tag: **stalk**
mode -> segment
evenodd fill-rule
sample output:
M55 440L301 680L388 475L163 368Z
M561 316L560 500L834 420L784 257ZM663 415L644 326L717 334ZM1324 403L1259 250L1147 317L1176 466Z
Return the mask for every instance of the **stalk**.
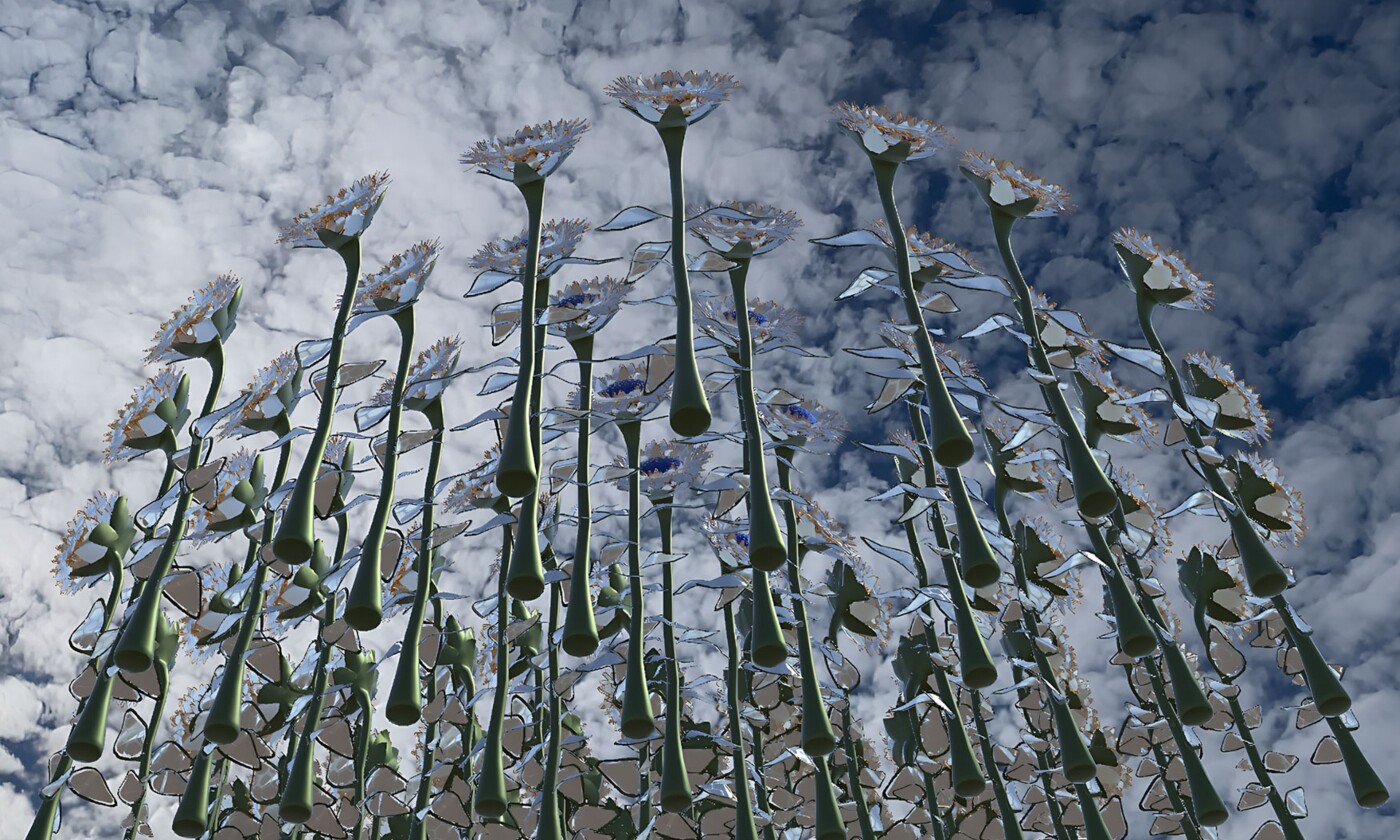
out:
M778 570L790 556L774 511L767 477L762 428L759 422L754 394L753 369L754 348L746 292L746 280L750 262L749 258L738 258L729 274L736 312L740 372L738 380L739 400L743 419L747 468L749 483L749 558L755 569L766 573Z
M527 206L527 245L526 260L521 277L522 289L520 316L520 364L497 476L497 487L503 495L514 498L524 497L534 492L537 484L538 470L534 449L530 411L533 381L536 373L535 336L536 285L542 223L542 212L545 180L540 178L516 184Z
M508 702L509 662L507 638L508 611L507 606L506 577L510 563L513 541L510 525L502 529L503 535L496 611L497 623L497 644L496 681L493 693L493 704L484 747L481 767L474 795L474 810L479 816L492 820L498 819L506 812L509 802L504 771L503 740L505 709Z
M542 804L535 836L538 840L563 840L562 815L559 806L558 780L562 753L561 735L562 699L556 686L560 675L558 646L551 643L558 627L561 596L561 584L556 580L550 587L550 594L548 670L549 680L548 741L543 780L541 787Z
M672 228L671 257L674 293L677 308L676 329L676 363L670 411L670 426L677 434L688 438L708 431L712 418L694 351L693 305L690 290L685 248L685 203L682 156L687 126L683 118L675 122L662 121L657 127L667 155L672 209L671 216Z
M724 612L728 653L726 676L726 691L728 702L728 716L729 738L732 743L733 782L736 800L735 840L756 840L757 836L747 770L740 702L740 659L733 606L727 603L724 607Z
M693 803L693 794L684 758L681 727L683 712L680 687L680 675L674 630L673 563L663 563L663 643L667 661L666 722L662 759L661 807L668 812L679 813L687 811ZM656 509L661 532L661 551L669 555L672 551L673 523L671 499L658 500Z
M628 421L616 424L624 439L629 472L628 487L629 512L628 516L630 620L628 654L621 722L622 735L630 739L647 738L656 730L644 666L645 645L644 634L644 595L640 556L640 421Z
M578 455L577 525L568 604L561 643L566 653L576 657L588 656L597 650L599 638L590 585L591 573L591 521L590 452L592 396L593 336L588 335L574 340L572 344L579 366L579 400Z
M314 734L320 723L324 707L326 686L330 670L327 666L333 645L324 642L318 632L316 642L319 649L317 670L313 681L312 696L305 723L292 760L287 780L283 788L280 800L279 815L283 821L300 825L309 820L313 810L315 774L314 756L316 740ZM324 606L322 628L329 624L334 611L333 599ZM338 596L331 593L331 600Z
M544 592L544 569L539 540L539 515L540 493L537 487L523 499L515 535L516 544L507 581L507 589L510 595L520 601L532 601ZM533 382L530 394L529 428L532 457L537 465L541 463L542 453L541 409L543 386L546 329L538 328L534 331ZM540 307L531 318L537 321L548 298L548 279L536 282L535 300Z

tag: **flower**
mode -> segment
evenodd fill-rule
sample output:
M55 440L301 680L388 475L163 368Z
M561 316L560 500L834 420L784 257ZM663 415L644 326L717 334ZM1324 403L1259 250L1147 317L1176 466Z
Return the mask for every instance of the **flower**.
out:
M1177 251L1167 249L1133 228L1122 227L1112 235L1120 265L1135 292L1148 295L1154 302L1181 309L1204 311L1211 307L1213 295L1212 284L1199 276L1185 261ZM1131 257L1137 257L1140 262L1135 264Z
M53 564L54 576L63 594L72 594L82 588L83 581L106 570L105 562L112 549L111 545L102 545L93 539L99 526L108 526L105 530L112 531L112 519L118 495L107 492L99 492L87 501L68 524L63 540L58 547ZM115 532L98 536L108 542L114 542Z
M200 545L220 537L238 524L252 524L248 521L249 503L252 497L245 492L236 492L240 483L253 479L257 453L244 448L229 456L213 481L213 486L207 493L198 493L202 506L194 508L191 512L187 532L194 543Z
M289 414L295 407L297 401L294 380L300 369L294 350L286 350L258 372L240 396L238 408L230 414L223 427L221 438L236 434L241 437L272 428L272 421Z
M1254 453L1242 453L1235 462L1237 482L1236 490L1249 517L1270 531L1270 540L1282 545L1292 546L1297 544L1305 531L1304 507L1301 493L1295 488L1285 483L1276 464L1271 460Z
M183 359L200 357L211 343L228 337L234 326L234 319L241 294L241 282L235 275L226 273L219 276L197 291L159 327L144 361L148 364L179 361Z
M549 303L547 318L549 331L572 340L596 333L616 315L631 286L629 282L608 276L581 281L573 281L563 289L554 293Z
M748 318L754 352L759 352L768 345L782 346L791 342L805 318L799 313L772 301L750 298L748 302ZM739 342L738 313L732 296L703 298L698 301L695 323L707 335L731 348L737 348Z
M623 364L606 376L594 378L593 405L598 412L611 417L619 423L640 420L660 406L668 398L670 388L667 380L653 382L651 366L648 362ZM579 395L575 391L571 403L580 407Z
M691 208L687 225L690 232L705 241L709 246L722 254L734 254L738 257L750 257L769 252L792 239L802 223L795 213L766 204L729 200L707 209Z
M748 554L749 550L748 520L736 520L707 516L702 525L702 530L708 542L722 561L728 561L728 566L749 566Z
M909 152L901 160L915 160L929 157L952 146L955 139L946 127L927 120L897 112L878 106L859 106L849 102L839 103L833 110L839 126L854 137L867 152L873 155L885 155L887 151L901 143L908 143Z
M931 268L938 276L961 278L979 276L984 273L976 264L970 252L957 245L920 231L912 224L905 227L905 236L915 273ZM886 220L877 220L865 228L883 242L886 247L893 251L895 244Z
M1045 181L1008 161L997 159L979 151L970 150L964 153L962 171L970 177L981 180L989 187L985 197L993 208L1002 208L1030 198L1036 199L1033 208L1023 215L1032 218L1069 214L1074 208L1064 187Z
M390 176L387 172L378 172L357 180L349 188L343 188L336 194L328 196L322 204L314 206L293 218L277 241L297 247L326 247L317 236L317 230L325 230L348 237L358 237L367 229L383 200Z
M590 227L587 221L579 219L556 219L543 223L541 231L537 279L543 279L551 275L563 265L562 261L570 257L580 242L583 235ZM467 261L470 267L484 271L492 271L513 276L520 276L524 270L523 264L528 248L528 229L515 236L493 241L484 246Z
M863 579L872 577L866 568L856 541L839 521L816 502L795 490L792 494L802 501L796 505L799 535L804 548L821 553L832 553L854 569L861 570Z
M209 597L204 598L198 615L184 618L180 625L182 645L194 662L207 661L219 645L202 643L216 634L230 614L215 608L220 606L212 596L227 589L230 585L228 565L214 564L197 571L203 593L209 593Z
M765 430L775 441L788 446L828 449L839 444L846 430L846 426L840 415L813 400L808 399L795 402L770 401L759 404L759 418Z
M591 127L586 119L570 119L529 125L506 137L482 139L460 157L460 164L477 167L478 172L509 181L514 180L517 165L523 164L540 177L546 177L555 171L576 147L579 137Z
M395 256L376 273L362 276L353 307L354 314L372 313L397 308L413 302L419 297L440 253L441 248L439 239L421 241L407 250Z
M1043 517L1033 516L1023 520L1026 526L1023 541L1019 547L1029 580L1044 589L1056 598L1063 598L1071 604L1079 604L1083 595L1082 576L1069 574L1071 570L1051 575L1065 564L1066 557L1062 538Z
M621 105L636 115L653 124L659 123L667 109L673 105L679 109L687 125L694 124L710 113L731 96L741 85L732 75L725 73L667 70L651 76L626 76L615 79L605 90L606 94L618 100Z
M1056 486L1060 479L1056 461L1049 457L1037 456L1038 451L1023 444L1006 453L1005 448L1015 437L1015 432L1004 418L998 416L989 418L984 425L994 448L992 469L998 483L1015 492L1027 495L1042 493Z
M970 360L963 358L957 349L939 342L932 342L935 359L942 373L961 379L977 378L978 374L975 366ZM883 322L880 329L881 336L889 346L899 350L906 356L906 365L919 366L918 350L909 325L896 322Z
M1255 445L1269 438L1270 420L1255 391L1237 378L1232 368L1216 356L1197 351L1186 356L1186 366L1193 382L1196 396L1214 401L1219 409L1213 425L1217 430Z
M1129 528L1128 538L1137 545L1138 553L1144 554L1150 549L1164 550L1171 546L1171 538L1164 521L1161 509L1151 501L1145 488L1132 473L1116 465L1111 465L1107 475L1117 488L1124 519Z
M1129 402L1136 396L1117 382L1108 368L1089 355L1076 359L1076 380L1083 398L1087 424L1112 437L1136 442L1144 446L1152 445L1156 430L1156 424L1141 403Z
M462 343L460 335L443 338L420 353L410 367L403 389L403 405L418 411L440 398L447 385L459 359ZM394 382L388 378L366 403L372 406L388 406L392 401Z
M473 509L494 508L501 497L496 488L495 477L501 453L501 447L499 442L485 453L483 462L459 478L450 486L444 504L446 510L453 513L465 513Z
M641 449L638 470L640 477L641 492L654 502L674 497L679 491L697 483L711 455L708 446L677 441L653 441ZM625 467L626 463L621 459L615 459L616 465Z
M170 429L172 423L181 412L176 404L186 378L171 366L162 369L136 390L130 400L110 426L106 436L107 448L105 459L108 463L133 458L158 446L154 439Z

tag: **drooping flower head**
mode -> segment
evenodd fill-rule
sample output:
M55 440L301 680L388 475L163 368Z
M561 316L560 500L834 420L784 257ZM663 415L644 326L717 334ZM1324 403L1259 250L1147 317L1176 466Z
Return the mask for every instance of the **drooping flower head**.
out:
M299 364L294 350L289 349L273 359L271 363L260 370L239 397L239 407L230 414L225 422L221 434L222 438L234 435L242 437L262 431L270 430L274 421L285 415L289 415L296 405L296 394L295 379L299 370Z
M1285 482L1277 465L1271 460L1252 452L1240 454L1234 464L1237 481L1236 491L1249 518L1268 529L1270 540L1281 545L1292 546L1297 544L1305 532L1304 506L1301 492Z
M482 462L453 483L448 490L444 504L446 511L454 513L464 513L476 509L493 509L501 498L496 486L495 477L500 460L501 448L499 443L486 452Z
M776 441L784 445L821 450L833 448L840 443L846 431L846 426L839 414L812 399L791 402L767 401L759 404L759 418L766 432Z
M616 315L631 288L631 283L609 276L604 276L582 281L574 281L552 295L547 316L549 331L572 340L596 333Z
M138 456L159 446L157 439L172 426L184 409L179 398L188 387L186 378L173 367L165 367L136 390L130 400L110 426L106 436L107 446L105 459L108 464Z
M996 210L1034 197L1034 204L1023 215L1028 218L1034 218L1069 214L1074 208L1067 191L1062 187L1044 180L1006 160L998 159L979 151L969 150L963 154L961 170L971 179L982 182L988 204Z
M1140 553L1146 553L1150 548L1161 552L1171 546L1171 536L1167 529L1162 511L1151 499L1144 485L1129 471L1115 464L1108 471L1108 477L1116 485L1124 518L1129 528L1128 539L1133 542Z
M905 236L914 272L929 270L936 276L944 276L956 278L978 276L984 273L976 264L971 254L962 247L921 231L914 224L906 225ZM895 244L886 220L880 219L865 227L883 242L887 249L894 250Z
M1087 356L1090 361L1102 364L1106 361L1103 346L1089 334L1080 316L1072 311L1058 310L1055 302L1039 291L1032 291L1032 307L1037 319L1041 342L1045 349L1050 364L1061 369L1074 370L1077 359Z
M84 582L107 570L106 560L124 523L113 521L118 495L107 492L99 492L87 501L68 524L62 541L58 547L53 564L54 576L64 594L72 594L82 588ZM94 536L109 544L105 545L95 540ZM106 526L100 532L98 526Z
M378 172L357 180L349 187L329 196L320 204L312 207L293 218L277 241L297 247L325 247L317 235L316 230L325 230L348 237L355 237L364 233L382 203L390 178L388 172Z
M799 313L772 301L750 298L748 302L748 321L754 352L760 352L769 345L776 347L790 344L806 318ZM738 310L732 296L701 298L696 305L695 323L705 334L731 348L737 348L739 343Z
M1143 446L1150 446L1157 431L1156 424L1141 402L1131 402L1136 395L1119 384L1108 368L1090 356L1083 356L1076 360L1076 381L1083 399L1087 424L1104 434L1123 440L1129 440Z
M241 483L253 479L257 453L243 447L225 459L225 463L207 488L195 488L195 497L201 504L192 509L187 530L190 539L198 546L216 539L241 524L252 524L248 515L253 495L250 487L240 488Z
M562 261L569 258L590 226L585 219L553 219L542 224L538 261L537 279L543 279L551 275L563 265ZM468 260L468 266L483 271L492 271L517 277L524 273L524 264L528 248L528 229L515 236L494 241L487 244Z
M1133 228L1122 227L1112 235L1119 263L1135 293L1147 295L1153 302L1181 309L1204 311L1211 307L1214 292L1210 282L1201 278L1186 262L1179 252L1168 249Z
M1063 540L1047 520L1037 515L1023 520L1026 527L1017 547L1029 581L1041 587L1058 599L1063 599L1069 605L1076 604L1082 599L1083 591L1081 576L1070 569L1065 569L1066 559Z
M241 293L241 281L235 275L226 273L219 276L197 291L159 327L144 361L148 364L179 361L190 358L200 358L213 341L226 339L234 328L237 308Z
M639 420L657 409L668 399L670 390L669 373L662 378L660 369L653 370L654 365L644 362L623 364L607 375L595 378L592 399L594 410L619 422ZM571 403L576 406L580 405L577 393Z
M1196 351L1185 358L1186 366L1194 387L1195 396L1214 401L1218 409L1214 427L1223 433L1242 440L1252 445L1256 445L1267 439L1270 433L1270 419L1253 388L1238 379L1231 366L1216 356Z
M710 113L730 97L741 85L732 75L725 73L667 70L650 76L625 76L615 79L605 90L606 94L618 100L623 107L650 123L657 124L671 105L678 107L687 125L692 125Z
M802 223L795 213L766 204L728 200L710 208L692 207L688 212L687 228L717 252L737 258L750 257L769 252L792 239Z
M443 338L419 353L408 372L403 391L403 401L405 406L418 411L440 398L449 382L460 356L462 341L459 335ZM366 404L374 406L388 406L392 400L394 384L392 378L384 381Z
M421 241L402 253L396 255L376 273L366 275L361 278L352 311L356 314L370 313L397 308L412 302L418 298L434 268L441 249L440 241L435 239Z
M569 119L529 125L506 137L482 139L460 157L460 163L466 166L476 167L478 172L509 181L515 180L516 166L523 164L540 177L546 177L554 172L574 150L581 135L591 127L586 119Z
M929 157L952 146L955 139L946 127L920 118L889 110L879 106L859 106L849 102L837 104L833 110L839 126L853 137L871 155L884 156L900 143L907 143L909 151L901 160L916 160Z
M732 519L707 516L702 525L702 530L708 542L719 557L733 567L749 566L749 537L747 520Z
M641 492L653 501L672 498L680 491L697 483L710 457L709 448L702 444L693 444L681 441L652 441L640 450L639 468ZM616 459L616 466L626 467L626 462L621 459Z

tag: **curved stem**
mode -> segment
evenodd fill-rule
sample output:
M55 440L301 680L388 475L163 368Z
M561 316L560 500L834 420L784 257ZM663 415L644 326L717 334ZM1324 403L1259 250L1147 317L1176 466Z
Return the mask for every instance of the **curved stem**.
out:
M538 478L538 466L534 455L531 431L531 398L537 367L535 353L537 328L533 314L538 306L536 286L542 225L542 212L545 180L539 179L518 186L527 208L527 245L525 261L520 279L522 285L520 315L519 369L497 476L497 486L502 494L514 498L527 496L535 491Z
M676 366L670 413L670 427L679 435L688 437L704 433L710 427L711 415L694 351L693 305L690 290L685 245L685 202L682 159L686 124L658 128L667 155L671 200L671 261L673 272L673 288L676 307Z
M592 397L593 335L576 338L572 343L579 366L579 419L576 475L577 485L577 526L570 580L570 589L562 645L571 656L587 656L596 651L599 641L590 585L591 573L591 468L590 453Z

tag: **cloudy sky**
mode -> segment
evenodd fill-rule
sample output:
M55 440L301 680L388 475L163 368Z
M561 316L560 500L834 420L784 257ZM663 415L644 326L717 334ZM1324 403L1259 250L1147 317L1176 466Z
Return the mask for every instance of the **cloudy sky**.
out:
M247 287L225 385L229 395L280 350L327 331L340 282L334 258L275 245L279 225L329 192L375 170L390 170L394 183L366 241L367 269L423 238L440 237L446 246L419 317L421 339L461 332L470 365L495 357L481 328L496 297L463 301L473 251L524 224L518 197L508 185L463 170L456 158L476 140L554 117L587 117L594 127L550 185L545 215L603 221L627 204L667 205L664 160L654 133L602 94L612 77L676 67L730 71L744 83L740 94L690 133L687 181L694 200L756 199L796 210L812 237L871 221L878 207L866 162L830 121L830 106L844 99L887 105L947 124L962 145L1014 160L1071 191L1076 214L1018 226L1019 256L1032 282L1116 341L1132 341L1131 298L1115 274L1108 234L1130 224L1180 251L1217 289L1216 311L1161 319L1168 347L1219 353L1259 392L1275 418L1270 454L1305 496L1311 535L1285 558L1300 576L1292 595L1331 659L1344 663L1372 761L1393 790L1400 782L1400 755L1374 746L1399 739L1400 687L1393 664L1399 654L1400 404L1396 386L1400 309L1395 266L1400 258L1400 5L1312 0L1269 2L861 2L673 3L636 0L518 3L430 0L395 2L0 2L0 536L0 809L9 825L27 824L44 757L61 746L74 704L64 688L81 664L60 642L85 614L91 595L60 596L49 564L65 523L92 492L109 488L147 499L160 479L154 460L110 469L100 463L104 429L144 376L141 360L157 325L197 287L229 270ZM841 346L870 346L890 298L858 306L832 302L858 264L799 241L754 266L752 293L783 300L808 316L802 341L832 360L774 359L769 375L843 411L859 439L880 440L895 417L860 418L875 385ZM984 209L948 159L909 165L900 187L905 218L994 262L995 252ZM1305 759L1287 782L1309 788L1309 837L1377 837L1396 811L1360 812L1340 768L1306 765L1317 730L1293 733L1290 713L1269 713L1260 737ZM880 521L861 500L885 485L884 464L851 447L807 471L806 485L845 520ZM1190 491L1160 450L1138 470L1166 503ZM1268 708L1302 699L1260 660L1246 690ZM392 329L376 323L355 334L346 358L360 362L392 353ZM1019 368L1008 344L989 341L968 349L994 383ZM459 423L486 406L475 380L458 386L447 409ZM623 255L643 234L590 235L581 254ZM475 431L452 439L454 467L473 466L487 441ZM1264 810L1233 815L1220 836L1249 838ZM661 330L670 310L639 306L628 317ZM633 332L604 333L605 352L624 352ZM1217 784L1234 790L1247 780L1223 762ZM108 814L72 814L96 838ZM660 272L642 296L663 291Z

